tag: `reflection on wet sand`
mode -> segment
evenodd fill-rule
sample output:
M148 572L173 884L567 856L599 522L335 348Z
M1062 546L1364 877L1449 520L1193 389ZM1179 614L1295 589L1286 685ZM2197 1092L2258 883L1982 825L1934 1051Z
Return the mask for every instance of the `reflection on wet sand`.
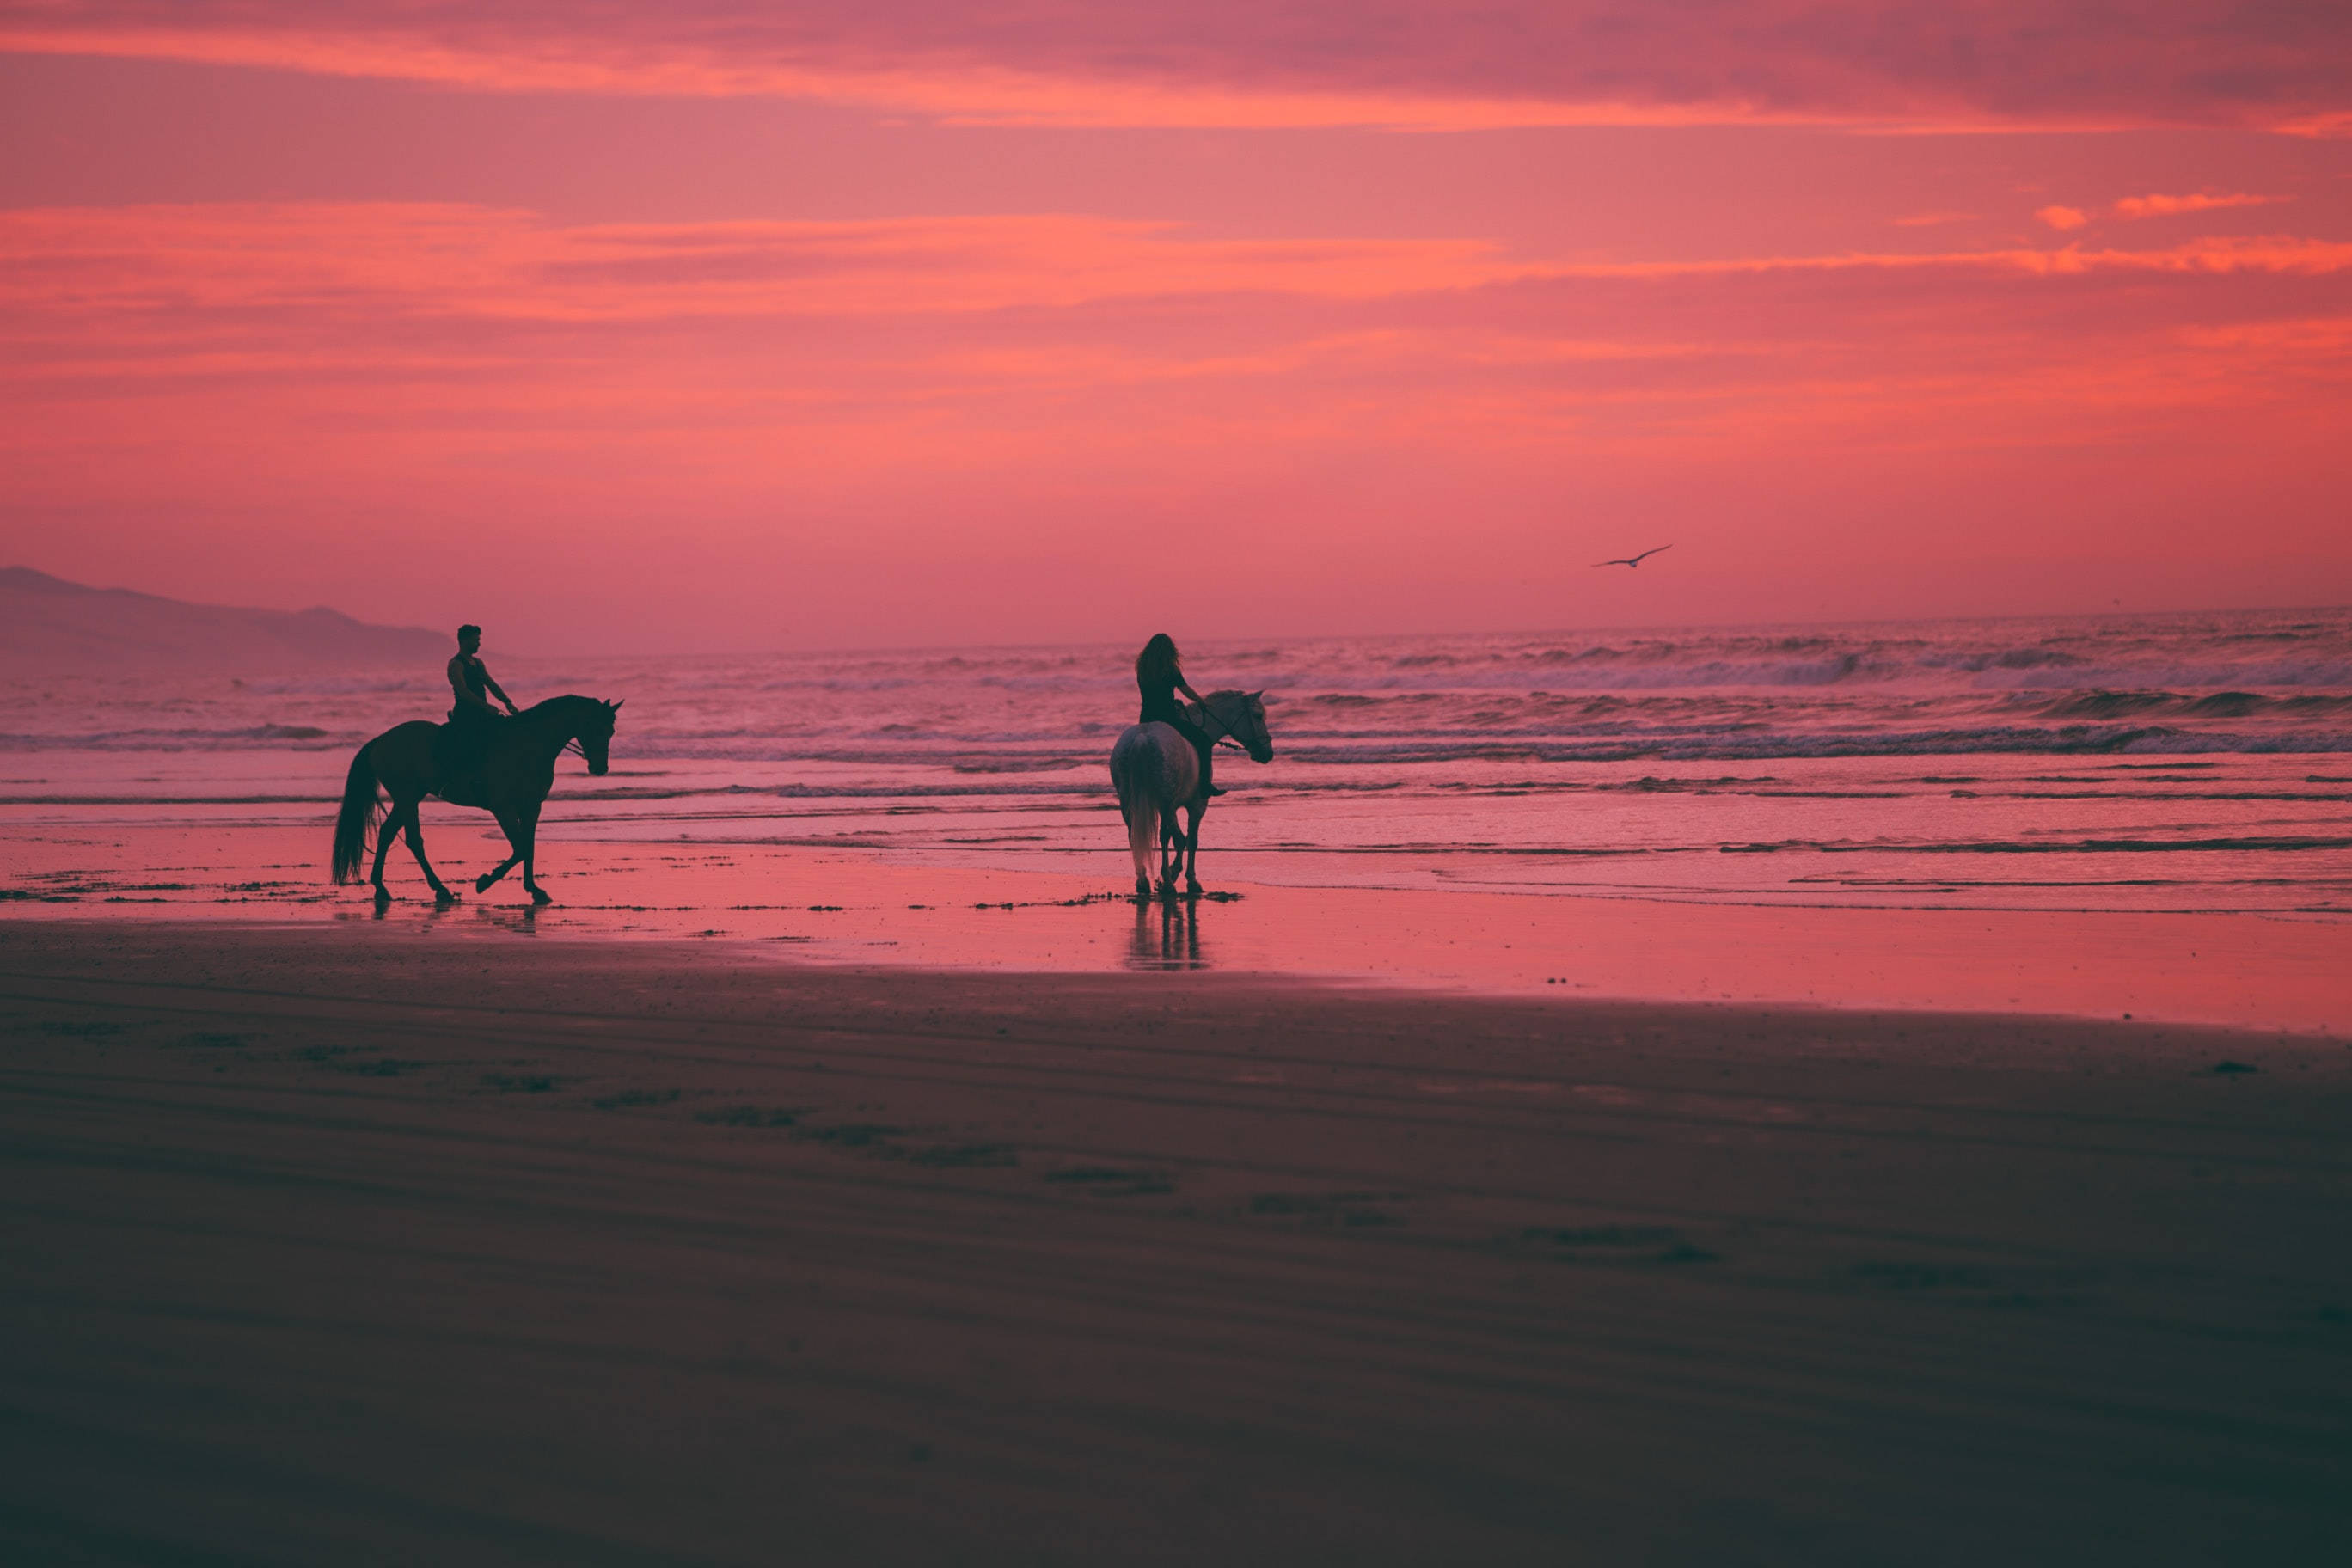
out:
M477 904L472 906L472 915L477 921L519 934L537 935L541 907L536 904L507 905ZM443 919L448 911L437 909L427 914L426 923L429 927Z
M1138 900L1135 908L1135 921L1128 960L1129 968L1146 970L1206 969L1212 966L1203 954L1200 928L1201 903L1196 900Z
M379 902L371 900L363 914L340 913L335 917L341 921L362 919L380 923L397 911L405 919L414 917L420 930L428 931L442 927L455 917L469 918L476 927L491 926L516 934L537 935L541 906L535 904L508 905L430 900L421 903Z
M1766 908L1502 893L1256 886L1137 909L1125 891L1067 874L957 868L841 848L570 844L557 905L471 896L441 910L412 882L381 912L362 891L332 889L317 857L317 826L225 828L194 839L183 828L114 826L105 837L12 833L0 822L0 941L26 921L233 921L490 940L683 941L731 943L736 959L1028 972L1192 970L1375 978L1418 986L1580 996L2092 1016L2341 1032L2351 920L2319 910L2290 921L2240 914ZM1213 952L1197 924L1217 921Z

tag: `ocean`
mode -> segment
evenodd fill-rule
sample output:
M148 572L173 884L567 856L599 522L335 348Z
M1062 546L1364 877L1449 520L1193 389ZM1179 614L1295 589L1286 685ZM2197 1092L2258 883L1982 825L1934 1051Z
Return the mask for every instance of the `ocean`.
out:
M1188 645L1194 685L1264 689L1276 755L1264 767L1225 752L1202 854L1203 880L1762 904L2269 912L2324 919L2352 905L2352 610L2321 610L1603 632L1255 639ZM489 664L521 703L572 690L626 701L606 779L564 763L544 838L817 846L905 863L1076 872L1123 888L1129 872L1105 770L1109 744L1134 712L1130 647L1037 647L664 658L509 658L491 647ZM352 749L390 724L446 708L439 668L245 679L192 675L0 679L0 821L11 833L51 836L121 826L317 826L321 840ZM428 805L425 824L486 826L478 815Z

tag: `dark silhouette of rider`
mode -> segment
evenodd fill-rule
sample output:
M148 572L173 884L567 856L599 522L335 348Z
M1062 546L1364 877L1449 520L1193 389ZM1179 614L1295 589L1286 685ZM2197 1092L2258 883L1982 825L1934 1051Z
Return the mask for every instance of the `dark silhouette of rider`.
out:
M457 634L459 651L447 662L446 674L456 699L449 714L450 733L455 742L453 761L469 770L483 765L498 726L504 721L488 702L493 695L510 715L520 710L489 674L478 654L482 633L480 626L469 624L460 627Z
M1199 756L1201 787L1204 797L1223 795L1226 792L1213 785L1212 775L1213 740L1186 717L1175 695L1180 690L1195 703L1204 701L1188 684L1181 668L1181 653L1171 637L1162 633L1152 636L1136 660L1136 675L1142 700L1139 722L1160 722L1169 725L1193 745Z

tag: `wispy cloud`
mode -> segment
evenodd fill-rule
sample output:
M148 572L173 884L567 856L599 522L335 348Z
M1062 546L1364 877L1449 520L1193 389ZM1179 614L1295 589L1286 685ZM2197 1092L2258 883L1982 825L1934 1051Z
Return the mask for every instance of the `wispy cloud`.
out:
M1178 8L1150 0L1042 0L1019 7L944 7L905 0L814 0L784 8L755 0L672 0L591 5L541 0L474 7L410 0L20 0L0 10L0 48L156 58L430 81L491 90L803 96L995 122L1143 125L1373 125L1433 129L1577 123L1813 122L1907 128L2210 123L2323 132L2352 118L2352 36L2322 5L2248 9L2231 0L2161 0L2124 18L2105 9L2000 0L1963 7L1887 6L1874 0L1749 0L1706 8L1704 21L1639 0L1510 0L1469 10L1428 0L1265 5L1255 0L1211 0Z
M1977 219L1980 215L1969 212L1935 211L1897 217L1892 221L1897 227L1922 227L1937 226Z
M1766 274L1854 273L2038 276L2129 272L2334 274L2352 265L2352 244L2284 237L2210 237L2159 249L2045 248L1737 257L1699 260L1564 261L1510 256L1472 238L1238 239L1203 237L1180 225L1072 215L1013 215L843 221L726 221L660 224L567 223L517 210L430 203L294 203L0 210L0 306L18 331L115 312L142 316L160 336L214 313L298 319L344 310L582 324L780 318L843 320L1080 310L1115 301L1294 298L1322 301L1380 301L1580 280L1668 280Z
M1160 225L1065 216L931 218L866 223L559 224L528 213L453 205L367 204L65 209L0 214L1 447L42 467L118 439L169 447L187 431L186 460L215 461L238 420L285 465L287 433L320 424L430 431L448 448L540 452L625 427L639 444L726 447L745 468L870 459L902 473L966 453L1054 452L1118 424L1181 444L1190 432L1248 427L1253 446L1307 424L1345 446L1377 426L1456 428L1472 446L1576 414L1582 426L1684 425L1695 408L1783 429L1836 404L1839 418L1909 419L1958 388L2047 405L2053 386L2094 369L2111 403L2116 363L2179 353L2187 328L2206 332L2195 390L2152 379L2131 396L2269 395L2259 375L2214 377L2225 336L2280 318L2334 319L2352 312L2352 244L2289 238L2207 239L2150 250L2066 248L1569 264L1510 258L1475 240L1234 242ZM822 460L775 432L835 430ZM1871 384L1866 405L1822 387ZM751 431L771 432L768 447L736 452Z
M2035 209L2034 216L2052 228L2063 231L2078 229L2086 226L2091 218L2081 209L2065 205L2053 205Z
M2322 489L2351 378L2352 243L2284 237L2203 238L2141 249L2083 245L1575 262L1507 253L1476 237L1235 240L1176 226L1061 213L832 222L593 223L479 205L365 203L161 205L0 211L0 510L83 518L114 555L211 561L225 522L295 552L341 550L368 582L385 538L422 542L410 557L503 550L489 575L550 572L632 615L647 574L674 570L674 593L768 595L762 575L899 584L912 562L938 562L957 635L1003 635L1004 602L958 611L993 570L1032 615L1152 577L1175 519L1194 547L1296 547L1267 615L1323 592L1338 615L1375 593L1422 603L1433 476L1442 476L1449 543L1480 560L1465 616L1552 545L1508 522L1567 485L1677 502L1727 532L1809 495L1840 516L1874 508L1938 542L2012 510L2044 530L2031 498L2068 492L2099 453L2118 492L2184 508L2183 472L2242 491L2248 472ZM2013 508L1970 489L1994 468L2011 475ZM1371 518L1410 546L1361 549Z

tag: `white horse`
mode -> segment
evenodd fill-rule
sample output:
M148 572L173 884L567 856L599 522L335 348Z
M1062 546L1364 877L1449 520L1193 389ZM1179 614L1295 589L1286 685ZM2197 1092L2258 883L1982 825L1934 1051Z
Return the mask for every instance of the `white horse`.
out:
M1156 842L1160 855L1157 883L1160 893L1173 897L1175 868L1182 862L1188 897L1202 893L1197 876L1198 826L1208 803L1201 789L1199 759L1192 743L1169 724L1157 721L1131 725L1119 735L1109 754L1110 773L1127 827L1136 874L1136 896L1150 898L1154 887L1150 858ZM1255 763L1265 763L1274 753L1264 711L1263 693L1226 689L1211 692L1202 704L1185 706L1186 717L1214 739L1237 741ZM1189 824L1180 831L1177 815L1180 808L1189 815Z

